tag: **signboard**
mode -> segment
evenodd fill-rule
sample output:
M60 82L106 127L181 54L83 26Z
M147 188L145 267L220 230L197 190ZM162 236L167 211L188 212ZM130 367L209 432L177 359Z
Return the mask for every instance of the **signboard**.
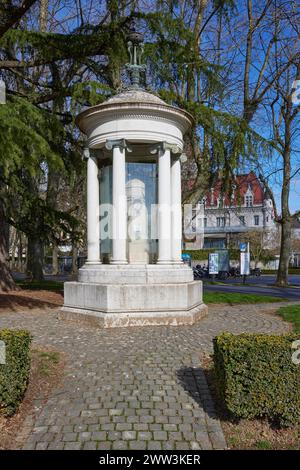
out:
M219 270L219 254L217 253L210 253L209 256L209 274L213 275L218 274Z
M240 243L240 251L242 252L246 252L247 250L247 243Z
M217 252L219 257L218 265L219 269L219 271L224 271L222 272L229 271L230 267L229 251L225 249Z
M250 274L250 252L247 252L241 251L240 256L240 274L244 276Z
M189 254L185 253L183 253L182 256L182 260L184 264L189 264L187 265L191 266L191 256Z

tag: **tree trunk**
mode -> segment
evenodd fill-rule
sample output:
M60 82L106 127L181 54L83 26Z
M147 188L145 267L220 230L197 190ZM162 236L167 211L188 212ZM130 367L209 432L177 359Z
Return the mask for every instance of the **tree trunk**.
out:
M283 114L284 122L284 145L282 153L283 161L283 178L281 192L281 236L280 255L280 259L276 282L276 285L283 287L288 286L288 271L290 254L292 225L292 219L290 213L289 204L291 177L291 154L292 132L292 126L293 104L291 98L291 94L287 97Z
M23 244L22 233L18 232L18 251L17 264L17 268L18 272L23 272Z
M3 205L0 200L0 292L5 292L17 289L9 268L8 238L8 226L5 221Z
M48 20L48 8L49 0L40 0L40 13L39 17L40 25L40 31L42 32L46 32L47 28Z
M44 256L44 247L42 241L39 239L35 239L31 238L28 239L27 262L27 277L29 277L31 281L40 281L44 280L43 268Z
M72 274L77 274L78 272L78 266L77 262L78 254L78 248L76 244L73 244L72 255Z
M280 260L277 274L276 285L282 287L286 287L288 284L288 271L290 255L291 229L291 221L289 220L287 221L283 221L281 225L281 235L280 256Z
M54 275L58 275L59 273L58 253L58 247L56 243L53 243L52 258L52 274Z
M9 252L11 253L10 260L10 268L12 272L16 270L16 267L17 265L15 256L17 249L18 242L17 233L16 229L13 227L9 227L9 238L8 236L9 244Z

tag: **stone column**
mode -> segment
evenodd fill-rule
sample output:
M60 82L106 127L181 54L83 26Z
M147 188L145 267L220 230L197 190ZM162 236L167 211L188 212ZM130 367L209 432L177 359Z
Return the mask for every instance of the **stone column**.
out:
M158 264L171 264L171 150L163 143L158 150Z
M112 168L113 176L113 185L112 198L113 206L112 229L112 257L111 264L127 264L127 208L126 185L126 165L125 150L127 147L124 139L118 140L110 140L106 142L106 148L113 151L113 164Z
M100 209L99 192L98 165L96 157L91 155L89 150L87 147L84 151L84 155L87 160L87 256L87 264L100 264L100 217L99 213Z
M181 164L180 157L176 155L172 157L171 174L171 203L172 207L171 218L171 248L172 262L175 264L181 264L182 262L181 253L182 255L182 218L181 195Z

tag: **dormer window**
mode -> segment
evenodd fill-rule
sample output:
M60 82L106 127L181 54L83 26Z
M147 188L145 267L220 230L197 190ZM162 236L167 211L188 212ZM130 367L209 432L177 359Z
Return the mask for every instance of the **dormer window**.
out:
M245 198L245 205L246 207L250 207L253 206L253 196L251 195L246 195Z
M224 206L224 198L220 196L219 197L217 201L217 207L219 208L223 208Z

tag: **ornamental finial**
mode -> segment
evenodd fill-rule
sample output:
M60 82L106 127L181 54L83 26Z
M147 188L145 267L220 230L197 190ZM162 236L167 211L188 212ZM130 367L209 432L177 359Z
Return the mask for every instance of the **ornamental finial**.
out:
M131 85L127 88L134 89L145 89L145 79L146 65L142 64L142 57L144 50L144 37L142 33L136 31L134 27L130 29L130 30L126 37L127 41L128 50L130 59L130 63L126 64L126 68L128 72L130 79Z

